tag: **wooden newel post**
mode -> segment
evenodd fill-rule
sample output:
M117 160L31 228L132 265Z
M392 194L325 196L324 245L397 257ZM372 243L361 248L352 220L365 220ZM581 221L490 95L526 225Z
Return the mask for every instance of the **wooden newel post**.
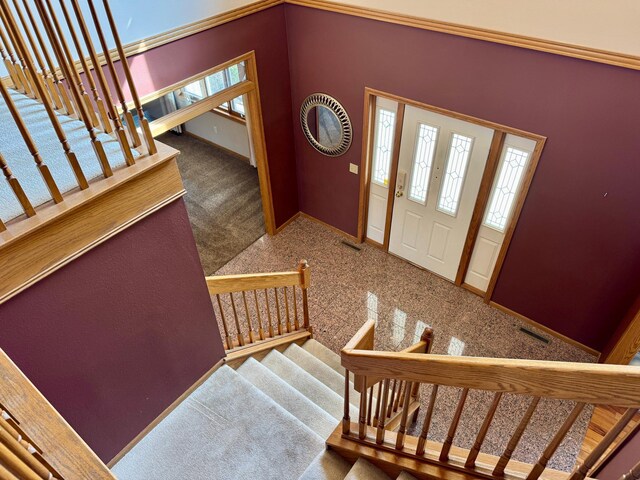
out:
M303 259L299 263L298 267L298 271L300 275L300 287L302 292L303 312L303 324L304 328L308 329L310 328L307 290L310 285L310 269L309 265L307 261Z

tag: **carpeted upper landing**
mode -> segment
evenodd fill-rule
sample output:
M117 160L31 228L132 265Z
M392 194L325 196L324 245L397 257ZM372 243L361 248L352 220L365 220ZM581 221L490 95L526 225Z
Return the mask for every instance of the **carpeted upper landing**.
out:
M44 162L49 168L58 187L63 194L77 187L77 181L52 126L45 109L42 104L20 93L10 90L12 98ZM0 151L34 207L41 205L52 199L49 192L3 98L0 96ZM73 152L75 153L88 181L102 175L102 169L91 145L90 139L83 122L61 114L56 114ZM21 206L7 182L0 181L0 218L6 222L24 213ZM124 157L116 140L104 133L99 133L98 137L102 143L109 162L114 169L125 164ZM134 157L140 155L134 150Z

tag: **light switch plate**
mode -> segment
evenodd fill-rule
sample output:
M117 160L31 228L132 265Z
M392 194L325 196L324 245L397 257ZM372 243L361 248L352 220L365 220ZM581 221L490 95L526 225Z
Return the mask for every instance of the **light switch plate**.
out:
M357 174L358 174L358 165L351 163L349 165L349 169L350 173Z

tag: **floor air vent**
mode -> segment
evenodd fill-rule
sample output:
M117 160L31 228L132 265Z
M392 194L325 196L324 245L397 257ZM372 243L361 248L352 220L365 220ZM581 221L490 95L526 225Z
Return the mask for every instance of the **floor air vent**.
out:
M519 330L524 333L546 344L550 343L549 339L546 338L534 332L523 327L520 327Z
M360 247L349 242L344 240L342 240L341 243L346 246L351 248L352 249L357 251L361 251L361 247Z

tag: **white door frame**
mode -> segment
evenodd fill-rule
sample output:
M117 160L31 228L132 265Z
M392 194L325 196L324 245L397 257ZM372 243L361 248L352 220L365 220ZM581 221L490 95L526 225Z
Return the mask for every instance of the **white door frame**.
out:
M398 102L398 123L402 123L405 105L410 105L454 118L488 127L495 131L489 156L483 175L480 189L472 217L455 284L474 291L472 287L466 286L463 281L467 271L481 222L490 196L490 192L505 136L508 133L536 141L536 146L521 185L519 194L514 204L512 215L505 232L505 237L497 259L489 285L486 292L473 292L482 295L486 303L490 302L496 283L510 244L531 183L546 141L546 137L536 134L431 105L365 86L364 99L362 158L361 164L362 168L359 202L358 241L370 243L388 252L388 243L395 188L395 180L399 157L399 137L398 124L396 124L396 135L393 152L387 209L387 217L385 242L382 244L366 239L366 230L371 177L371 165L375 124L376 98L381 97Z

